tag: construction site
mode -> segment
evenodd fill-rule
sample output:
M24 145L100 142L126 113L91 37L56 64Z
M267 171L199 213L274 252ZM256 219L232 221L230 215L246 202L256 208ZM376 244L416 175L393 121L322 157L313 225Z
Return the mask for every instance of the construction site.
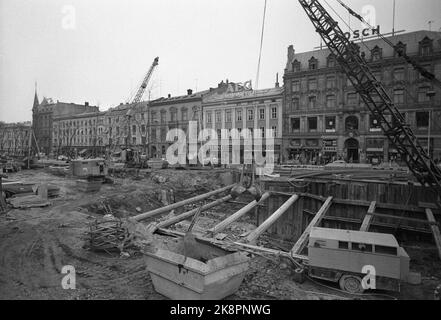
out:
M301 155L296 159L294 143L289 147L292 162L266 157L273 169L269 171L257 159L258 149L238 149L239 164L223 164L224 153L197 156L184 148L185 163L173 164L163 144L152 145L144 128L143 148L136 149L131 142L136 142L136 130L131 131L135 109L139 107L159 58L155 58L131 103L115 108L125 119L124 145L118 153L104 147L93 152L73 152L70 144L66 154L61 154L61 136L52 136L56 154L44 155L35 128L28 129L26 150L19 159L5 158L0 175L0 299L101 300L164 300L441 300L441 166L435 159L429 136L427 149L408 123L360 50L362 44L351 41L328 10L317 0L298 0L301 6L365 108L363 112L376 119L375 128L399 156L379 164L385 152L383 148L370 148L372 164L362 163L358 146L346 146L345 159L331 155L327 161L313 149L299 148ZM423 65L378 31L376 37L390 46L394 55L407 63L439 92L441 81ZM202 107L195 111L196 130L204 126L207 115ZM358 124L351 123L346 143L355 141L358 134ZM354 18L368 24L363 17L339 0L339 4ZM189 90L188 95L178 98L192 103L200 97ZM61 118L58 125L62 128L72 120ZM167 103L162 98L145 108ZM276 120L278 110L274 111L271 120ZM301 158L310 158L308 165Z

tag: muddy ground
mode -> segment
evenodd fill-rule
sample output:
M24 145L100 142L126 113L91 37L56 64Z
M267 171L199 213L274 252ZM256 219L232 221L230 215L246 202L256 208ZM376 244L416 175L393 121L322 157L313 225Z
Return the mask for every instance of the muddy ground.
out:
M104 184L99 192L87 193L79 191L75 178L56 176L42 169L10 174L10 178L30 182L49 183L60 187L60 196L51 200L51 205L44 208L14 209L0 216L0 299L166 299L155 292L142 255L134 250L128 258L117 254L97 253L87 250L85 235L88 229L88 224L106 213L105 205L110 208L115 216L123 217L132 216L162 206L161 190L168 190L168 194L177 201L222 186L227 180L220 170L207 172L163 170L156 173L144 172L128 177L120 175L114 178L114 184ZM308 280L301 285L293 281L290 263L276 259L270 260L263 257L256 257L251 260L250 268L239 290L231 299L389 299L393 297L399 299L433 299L434 288L441 282L441 273L434 248L423 249L417 244L409 244L408 251L412 259L412 268L422 272L424 284L417 286L405 285L400 294L352 296L333 290L337 286L327 283L315 283ZM228 203L204 214L195 229L196 233L213 226L219 221L240 208L244 204ZM63 290L61 284L63 275L61 271L64 265L75 266L77 283L75 290ZM233 225L229 231L231 241L237 239L239 235L255 228L252 217L247 217ZM290 247L291 243L285 243L263 236L262 241L269 247L279 248ZM189 225L187 221L174 226L181 232Z

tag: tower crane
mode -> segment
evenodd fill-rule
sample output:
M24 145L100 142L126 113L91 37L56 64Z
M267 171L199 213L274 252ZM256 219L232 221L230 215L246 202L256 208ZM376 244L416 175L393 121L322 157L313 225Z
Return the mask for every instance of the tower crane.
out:
M359 46L348 39L337 23L318 0L299 0L299 2L321 37L360 96L372 115L380 121L381 127L387 138L403 157L409 168L423 187L427 187L434 195L436 205L441 209L441 171L427 152L420 144L403 116L395 106L382 84L375 77L369 67L365 58L361 55Z

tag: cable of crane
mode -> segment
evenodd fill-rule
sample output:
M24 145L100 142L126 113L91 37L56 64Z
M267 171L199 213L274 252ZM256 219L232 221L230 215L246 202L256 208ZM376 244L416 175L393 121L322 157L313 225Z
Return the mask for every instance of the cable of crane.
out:
M391 46L398 55L399 56L406 60L406 62L410 64L422 75L426 78L430 80L434 83L441 87L441 81L432 73L428 71L407 55L404 51L400 50L388 39L384 35L379 32L378 37L380 38L390 46ZM349 7L341 0L336 0L340 5L348 11L350 15L354 16L358 20L373 29L373 26L368 23L361 15L357 13Z
M262 52L263 46L264 34L265 26L266 14L267 4L267 0L265 0L264 5L263 19L262 26L260 43L260 47L259 54L257 71L256 80L256 89L258 89L260 73L260 69Z

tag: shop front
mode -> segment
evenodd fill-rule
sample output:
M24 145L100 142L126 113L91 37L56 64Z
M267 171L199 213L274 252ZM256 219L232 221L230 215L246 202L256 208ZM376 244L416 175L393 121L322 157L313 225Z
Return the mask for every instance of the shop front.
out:
M384 139L378 138L367 138L366 141L366 157L367 163L374 165L378 165L384 162L384 146L385 142Z
M327 164L335 161L338 159L337 154L338 150L337 145L337 140L335 139L323 138L323 145L321 161L323 164Z

